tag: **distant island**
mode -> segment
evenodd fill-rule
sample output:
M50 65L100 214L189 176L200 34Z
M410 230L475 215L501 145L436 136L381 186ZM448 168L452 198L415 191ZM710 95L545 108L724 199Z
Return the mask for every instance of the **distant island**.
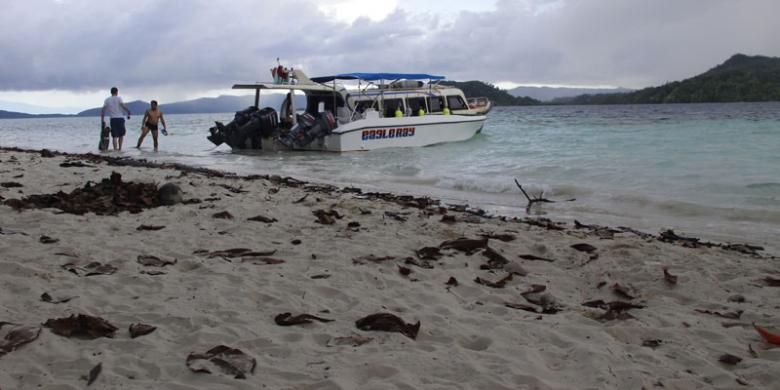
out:
M514 96L526 96L540 101L544 103L552 101L559 98L569 98L587 94L593 95L596 94L619 93L624 93L633 92L633 89L621 88L597 88L575 87L559 87L541 86L537 87L531 86L522 86L508 90L509 93Z
M661 86L645 88L634 92L592 95L581 95L576 97L555 99L552 103L561 104L633 104L678 103L733 102L753 102L780 101L780 57L752 56L736 54L723 63L697 76L680 81L671 82Z
M591 93L575 96L554 98L550 101L546 101L551 94L569 94L578 89L542 88L538 91L524 87L507 91L481 81L444 81L440 84L459 87L467 97L487 97L497 106L557 105L602 104L647 104L672 103L741 102L780 101L780 57L754 56L736 54L721 64L702 74L680 81L671 82L663 85L629 92L605 93L611 90L596 90ZM224 96L169 103L161 103L160 108L167 114L222 113L238 111L252 105L254 96ZM30 114L0 110L0 119L98 116L101 108L92 108L73 115L49 114ZM127 103L133 115L142 115L150 103L139 100ZM277 107L281 104L282 95L264 95L262 105ZM533 94L539 98L512 95L526 93Z

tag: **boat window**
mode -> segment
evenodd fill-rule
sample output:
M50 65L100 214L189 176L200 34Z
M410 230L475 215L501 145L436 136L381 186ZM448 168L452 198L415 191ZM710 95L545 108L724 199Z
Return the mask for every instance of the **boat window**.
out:
M306 112L316 116L319 112L328 111L335 113L337 112L336 108L344 106L344 102L341 96L337 95L334 103L334 96L332 93L318 94L312 93L307 95Z
M436 112L440 112L443 110L444 104L443 97L438 96L434 96L429 98L429 104L430 112L434 113Z
M411 112L411 115L417 116L420 109L427 110L425 104L425 98L421 97L414 98L407 98L406 100L407 106Z
M355 104L355 110L360 113L364 112L365 110L370 108L372 107L377 108L377 101L373 99L369 100L364 100L356 101Z
M400 107L402 112L406 109L404 108L402 99L384 99L384 108L383 112L385 117L393 117L397 108Z
M449 95L451 96L447 96L447 100L448 106L451 110L463 109L467 109L467 105L466 103L460 95Z

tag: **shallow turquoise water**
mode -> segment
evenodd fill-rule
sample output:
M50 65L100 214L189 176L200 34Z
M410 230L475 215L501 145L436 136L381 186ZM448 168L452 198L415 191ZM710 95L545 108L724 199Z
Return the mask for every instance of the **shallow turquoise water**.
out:
M453 203L466 203L509 215L525 215L525 202L512 180L516 179L534 193L544 189L546 197L553 199L577 198L574 202L546 204L534 213L557 219L630 226L652 232L671 227L680 232L719 240L752 242L774 247L774 240L780 236L780 103L739 104L525 107L498 108L491 112L482 133L469 141L428 147L334 154L320 153L233 153L226 145L216 148L204 138L213 120L230 121L232 114L167 115L171 136L161 138L161 153L151 153L151 138L147 138L144 150L127 149L123 155L178 162L241 173L273 173L318 181L400 192L431 195ZM53 149L70 152L96 151L99 118L0 120L1 145ZM135 116L129 123L128 146L134 146L141 120Z

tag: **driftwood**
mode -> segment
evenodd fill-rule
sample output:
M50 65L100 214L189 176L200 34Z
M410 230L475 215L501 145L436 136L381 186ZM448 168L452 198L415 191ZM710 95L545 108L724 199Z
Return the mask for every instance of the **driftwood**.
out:
M526 208L526 212L529 213L532 206L536 203L554 203L557 201L547 199L543 197L544 193L543 189L535 198L531 198L519 182L515 179L513 180L528 201ZM572 201L577 200L573 198L565 201Z

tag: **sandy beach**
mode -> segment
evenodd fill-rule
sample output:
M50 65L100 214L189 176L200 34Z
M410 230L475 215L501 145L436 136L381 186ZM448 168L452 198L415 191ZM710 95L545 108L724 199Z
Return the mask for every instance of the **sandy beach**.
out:
M479 211L422 198L375 194L272 176L243 177L187 167L136 162L113 157L1 149L0 160L0 338L13 341L14 330L25 329L38 337L0 353L0 389L85 389L138 389L777 389L780 382L780 348L761 338L753 323L780 334L780 260L773 254L747 245L709 244L669 232L639 232L632 229L555 223L546 220L484 216ZM87 204L104 208L79 214L55 208L31 206L30 195L99 191L142 182L147 187ZM183 192L181 203L159 206L156 189L166 183L176 184ZM102 328L83 320L87 329L62 329L57 320L80 314L103 318ZM152 325L152 332L131 338L130 324ZM377 313L393 314L374 324L364 318ZM388 324L391 331L366 330Z

